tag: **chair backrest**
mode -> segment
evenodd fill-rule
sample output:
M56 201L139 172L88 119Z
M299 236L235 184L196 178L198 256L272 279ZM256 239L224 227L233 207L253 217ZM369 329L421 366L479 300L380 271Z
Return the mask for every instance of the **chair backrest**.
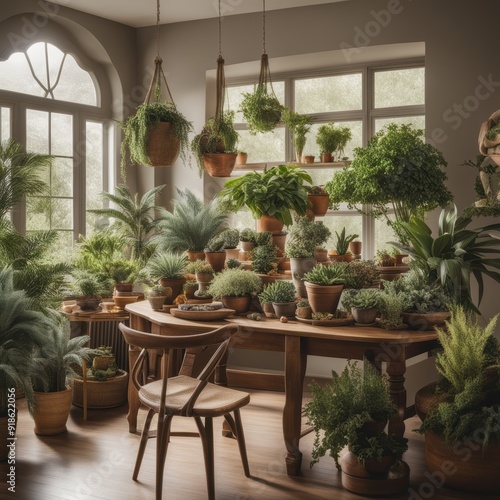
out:
M139 378L144 362L147 358L148 350L163 350L162 365L163 384L160 405L164 407L168 378L169 349L186 349L186 357L190 351L199 352L199 347L211 346L215 347L215 352L203 368L197 377L199 384L181 411L182 415L190 416L197 398L203 389L227 350L231 337L238 329L237 325L228 324L211 331L198 334L191 334L179 336L160 335L137 331L120 322L119 327L127 344L141 348L142 350L132 369L131 377L136 389L140 390L141 384Z

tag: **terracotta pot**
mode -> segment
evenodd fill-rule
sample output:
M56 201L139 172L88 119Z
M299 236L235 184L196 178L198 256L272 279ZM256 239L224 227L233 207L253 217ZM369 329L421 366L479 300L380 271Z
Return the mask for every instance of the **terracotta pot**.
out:
M417 330L421 331L426 330L433 330L435 326L443 325L445 321L450 318L451 314L449 311L443 311L441 312L434 312L422 314L418 313L411 313L405 312L401 313L404 323L408 324L409 328L413 330Z
M159 167L164 167L172 165L176 160L179 154L180 148L180 139L174 135L171 122L159 122L149 128L148 133L146 150L150 166Z
M280 233L272 234L272 244L278 248L279 249L280 249L282 254L284 253L286 241L287 233L285 232L278 232Z
M375 322L377 317L378 309L376 308L355 308L351 308L351 313L356 323L363 324L371 324Z
M205 169L210 176L215 177L229 177L234 168L236 161L237 153L215 153L211 154L203 154L203 164Z
M222 296L221 300L224 306L224 307L235 310L237 314L244 314L248 312L250 308L252 297L250 296L242 296L238 297Z
M279 262L278 267L279 270L284 271L290 270L291 267L289 258L285 258Z
M325 215L328 209L329 199L329 194L308 194L308 201L310 205L310 209L315 215L320 216Z
M459 443L451 447L444 442L441 436L428 430L425 434L425 452L427 468L431 474L435 473L440 478L444 479L444 485L457 489L485 493L498 493L500 489L500 443L492 442L483 450L473 442L471 447L467 442Z
M297 293L301 298L307 298L307 292L304 283L302 279L305 273L309 272L317 263L316 259L312 258L290 258L290 262L292 277Z
M288 317L295 317L296 306L296 302L289 302L281 303L273 302L274 312L275 310L275 315L279 318L283 316Z
M329 252L328 254L332 262L350 262L354 259L354 255L349 253L340 255Z
M238 153L236 159L236 164L240 165L244 165L247 163L248 155L249 154L245 153L241 152L242 153Z
M330 261L327 250L326 249L323 249L319 250L315 250L314 253L314 257L317 261L319 263L330 262Z
M255 246L253 242L243 241L241 243L241 250L244 252L250 252L254 247Z
M276 318L276 316L274 312L274 308L272 303L263 303L265 304L261 304L261 306L265 316L269 318Z
M188 286L185 285L183 288L184 294L186 298L187 299L191 299L195 298L195 292L198 290L199 286L197 282L196 284L195 284Z
M189 250L185 253L187 253L188 259L190 262L194 262L197 260L204 260L205 258L205 252L203 251L189 251Z
M276 280L280 279L284 279L284 276L282 276L278 274L271 275L267 274L256 273L259 277L264 285L271 283L274 283Z
M405 259L409 256L406 254L399 254L395 256L395 265L398 266L404 265L403 260L404 259Z
M315 163L314 162L315 156L311 155L308 155L304 156L304 163L309 164Z
M334 285L317 285L306 281L304 282L307 292L307 297L314 313L322 312L323 313L335 313L337 309L341 294L344 287L344 284Z
M72 398L73 392L72 388L68 387L62 391L52 392L35 392L36 406L36 411L33 417L35 425L34 432L39 435L53 435L62 433L67 430L66 425L72 402Z
M377 266L376 268L379 273L380 279L388 281L398 280L401 276L403 274L409 270L409 266Z
M239 255L240 251L239 248L233 248L231 249L227 248L226 250L225 248L226 257L226 261L230 259L239 259Z
M362 251L362 242L360 241L353 241L349 243L349 251L354 255L360 255Z
M163 286L172 288L172 293L171 297L166 299L165 304L172 304L175 300L182 292L182 288L185 282L186 282L186 278L183 277L179 278L161 278L159 283Z
M303 319L310 319L312 314L312 310L310 306L306 306L304 307L297 307L296 312L296 316Z
M104 356L96 356L93 360L92 365L94 369L106 371L114 362L115 364L115 358L113 355L107 356L102 355Z
M220 252L205 252L205 258L207 263L211 265L215 272L221 272L224 268L226 258L226 254L225 250Z
M329 163L333 162L333 160L332 153L321 153L321 162L324 163Z
M441 402L445 402L447 399L446 393L441 392L436 394L436 390L438 382L433 382L428 384L417 391L415 395L415 405L416 413L423 422L427 415L436 408Z
M102 301L102 297L92 297L78 296L80 297L76 297L76 305L77 305L83 310L94 310L98 308L101 301Z
M114 285L114 291L117 292L128 292L132 293L133 291L133 283L118 283Z
M268 231L273 234L277 234L281 232L283 228L284 223L274 217L264 214L257 220L257 232L264 232Z
M157 296L153 297L148 297L148 301L150 305L153 310L162 310L164 304L165 304L167 297L165 296Z

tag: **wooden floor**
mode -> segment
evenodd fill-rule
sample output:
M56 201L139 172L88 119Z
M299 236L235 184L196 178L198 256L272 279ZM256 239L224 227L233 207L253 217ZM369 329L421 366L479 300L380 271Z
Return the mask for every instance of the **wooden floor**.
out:
M83 422L81 409L72 407L67 433L51 437L36 436L33 431L33 423L26 410L24 401L18 400L19 410L16 455L16 492L8 492L6 483L7 463L0 464L0 499L25 500L153 500L154 496L155 442L150 440L137 483L131 479L139 437L128 433L127 406L108 410L89 410L89 421ZM252 477L247 479L243 474L236 441L222 437L218 431L222 424L221 418L216 420L215 454L216 488L216 499L227 500L321 499L352 500L362 498L343 489L332 459L327 456L311 469L309 465L313 434L308 435L300 442L304 457L302 476L287 477L284 464L285 448L282 441L281 418L284 401L283 393L251 391L251 404L241 410ZM168 451L164 484L164 500L197 500L206 498L205 477L201 445L198 438L173 437ZM423 438L409 431L420 424L416 417L407 421L407 436L410 440L410 448L404 458L411 468L411 490L390 498L410 500L430 499L445 500L453 499L472 500L500 498L437 488L424 476L425 470ZM174 422L174 430L195 430L191 419L178 418ZM145 414L141 411L141 422Z

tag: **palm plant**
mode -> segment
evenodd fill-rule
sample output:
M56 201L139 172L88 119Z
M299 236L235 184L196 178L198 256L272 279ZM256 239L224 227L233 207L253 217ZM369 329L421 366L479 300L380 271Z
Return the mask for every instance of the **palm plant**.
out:
M219 235L225 230L227 223L227 214L221 210L219 200L215 199L205 203L187 189L183 191L177 190L181 198L176 200L173 212L162 210L159 219L159 223L162 233L163 246L167 247L173 251L203 251L211 239Z
M154 236L158 235L158 221L155 217L155 210L159 210L156 201L157 196L164 187L164 185L157 186L149 190L140 199L137 193L133 196L126 184L116 186L114 194L105 192L101 195L107 201L113 203L116 207L89 210L90 213L96 214L113 220L111 227L116 233L123 236L128 247L131 259L145 264L154 252L156 246Z
M152 278L157 279L166 278L171 279L180 278L185 274L188 264L188 260L185 254L182 254L168 251L161 253L155 254L150 260L147 267L147 271Z
M3 268L0 272L0 415L6 414L7 407L8 388L16 388L24 393L31 412L35 405L31 375L34 368L33 353L34 349L43 346L47 339L47 333L55 329L54 323L46 316L38 311L34 310L33 300L22 290L15 290L14 285L12 268Z
M429 277L430 283L438 281L452 299L462 305L465 309L480 313L471 296L471 274L478 283L478 306L480 305L484 291L483 276L488 276L500 284L500 258L488 258L489 256L500 253L500 238L494 232L500 230L500 224L493 224L473 229L467 228L473 219L462 216L458 216L456 205L450 205L441 211L438 227L438 234L435 239L432 235L432 231L422 218L415 217L409 222L402 222L400 226L403 235L408 242L409 246L396 242L392 244L410 255L416 265L424 271Z

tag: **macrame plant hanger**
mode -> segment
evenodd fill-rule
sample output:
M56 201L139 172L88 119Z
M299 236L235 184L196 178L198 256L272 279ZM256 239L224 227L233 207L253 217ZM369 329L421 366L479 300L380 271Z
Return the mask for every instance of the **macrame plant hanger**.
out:
M268 84L271 90L270 94L274 97L276 97L272 84L271 74L269 64L268 55L266 51L266 0L263 0L263 52L261 56L261 64L259 80L258 87L258 91L268 94Z
M225 62L222 56L222 28L221 5L221 0L219 0L218 3L219 10L218 23L218 30L219 50L217 62L216 87L216 108L214 117L216 130L218 130L219 122L223 115L225 98L225 81L224 64Z
M155 167L170 166L175 162L179 154L180 148L180 141L174 134L170 123L161 121L149 128L148 144L147 148L150 165ZM162 102L163 95L162 88L162 83L164 83L167 95L164 101L169 102L176 108L168 83L162 68L162 59L160 56L160 0L157 0L156 33L156 42L157 54L154 61L155 67L154 72L145 100L145 104L150 104L153 99L153 104Z

